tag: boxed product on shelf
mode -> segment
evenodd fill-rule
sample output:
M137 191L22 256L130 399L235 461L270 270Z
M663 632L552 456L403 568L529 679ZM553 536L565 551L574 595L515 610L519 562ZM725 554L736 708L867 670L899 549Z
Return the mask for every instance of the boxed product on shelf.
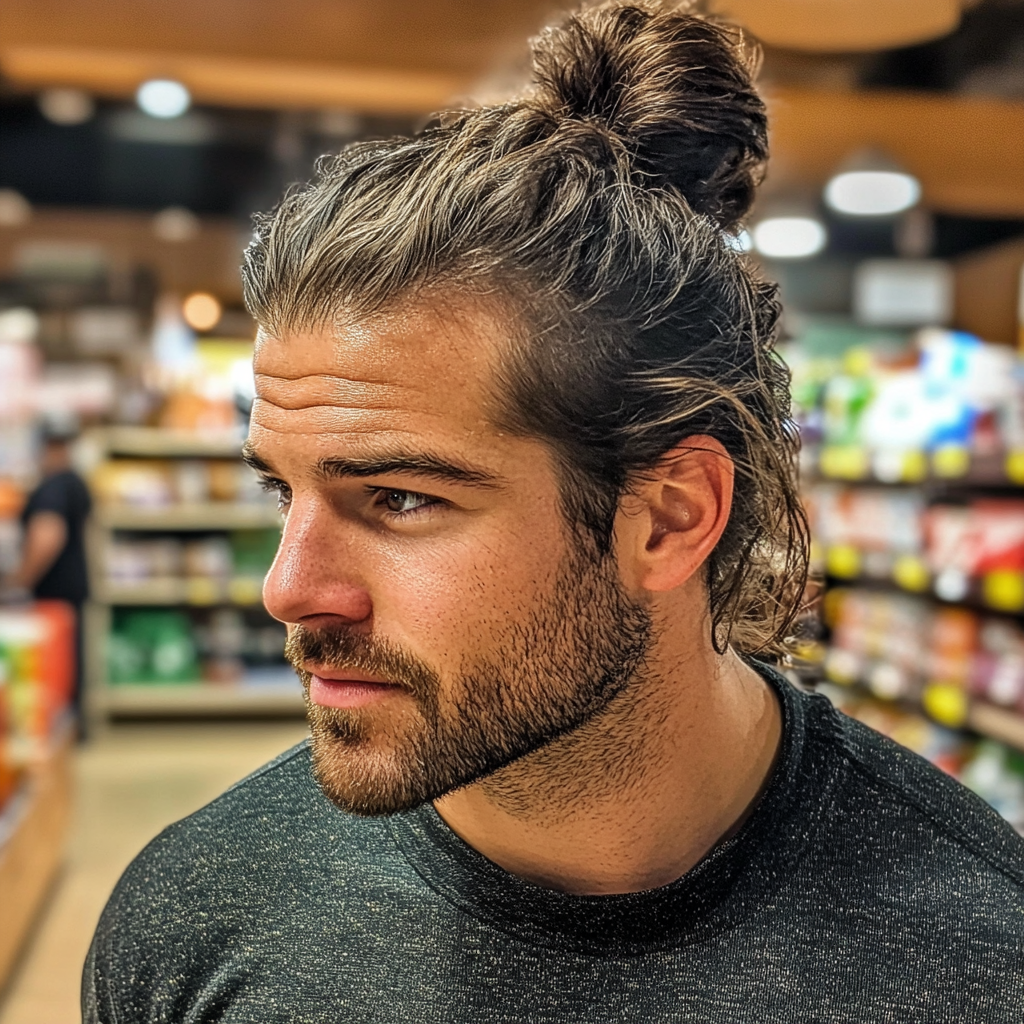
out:
M207 609L115 608L111 632L107 640L107 664L109 681L113 685L228 683L242 682L268 668L284 668L283 648L285 639L285 629L259 609L244 610L230 607L215 607Z
M872 346L870 334L864 333L863 344L846 344L858 340L855 332L834 331L833 351L827 356L805 352L800 338L784 352L793 370L794 412L805 441L804 464L829 478L840 479L918 482L930 476L949 479L964 478L976 470L992 479L1024 483L1024 362L1009 346L986 343L965 333L929 328L900 343L899 338L879 337Z
M55 728L69 702L74 678L75 638L74 611L67 605L54 601L41 601L21 607L14 606L0 608L0 721L4 726L0 738L0 759L5 767L0 772L9 786L12 774L45 755Z
M280 532L272 528L223 532L206 535L164 535L115 533L107 539L103 555L102 566L107 582L120 586L170 580L209 580L221 585L231 581L252 581L256 596L276 553Z
M885 488L831 483L814 483L805 488L805 501L814 539L818 568L838 579L890 579L904 589L915 592L931 590L943 600L957 602L969 598L995 610L1013 612L1024 611L1024 501L1010 497L987 497L953 502L947 499L930 503L922 491L901 487Z
M98 502L110 505L124 505L149 508L208 502L268 502L267 498L252 470L239 460L170 458L152 459L130 458L111 458L102 463L93 471L91 483Z
M854 588L837 588L827 592L824 603L825 616L832 633L825 664L827 676L838 683L864 682L877 697L892 698L917 698L928 685L942 693L953 687L969 696L1024 713L1024 628L1016 621L980 615L964 608L936 606L924 599L901 594Z

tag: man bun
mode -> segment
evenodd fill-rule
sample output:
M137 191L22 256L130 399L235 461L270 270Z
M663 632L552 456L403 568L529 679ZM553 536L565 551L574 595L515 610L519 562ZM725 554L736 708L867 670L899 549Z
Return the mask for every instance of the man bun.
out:
M533 43L533 102L556 121L585 121L617 137L629 155L637 184L647 187L675 187L694 211L712 217L724 229L734 229L750 208L768 155L766 110L752 83L757 69L757 54L746 47L738 29L657 2L605 3L579 11L544 31Z

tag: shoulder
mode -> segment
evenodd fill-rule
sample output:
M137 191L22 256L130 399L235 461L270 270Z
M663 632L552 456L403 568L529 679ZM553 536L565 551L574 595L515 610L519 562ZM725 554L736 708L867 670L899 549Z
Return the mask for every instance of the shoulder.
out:
M35 512L52 511L65 515L72 509L83 507L87 509L90 499L87 486L78 474L70 470L66 470L51 475L42 480L30 496L26 505L25 514L30 515Z
M831 805L825 817L829 834L821 838L830 848L824 855L838 863L848 860L869 886L929 894L931 916L940 914L945 904L950 913L962 913L963 900L976 893L986 901L1004 899L1013 931L1024 937L1024 839L982 799L922 757L833 708L823 696L799 697L804 704L810 744L818 749L817 769L834 776Z
M222 927L244 931L251 923L250 916L287 898L295 890L316 888L329 861L344 872L356 872L368 859L378 856L391 835L381 821L356 818L337 810L323 794L313 775L308 741L280 755L198 811L164 830L135 858L118 883L105 915L106 924L115 928L139 928L143 918L179 923L215 910Z

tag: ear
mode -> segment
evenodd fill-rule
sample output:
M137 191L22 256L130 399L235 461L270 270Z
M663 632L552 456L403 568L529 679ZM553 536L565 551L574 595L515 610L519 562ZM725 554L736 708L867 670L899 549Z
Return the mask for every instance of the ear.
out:
M615 535L616 549L624 582L649 591L662 592L681 586L695 574L708 558L724 531L731 511L735 469L732 459L719 441L707 435L695 435L684 439L659 462L622 501L616 520Z

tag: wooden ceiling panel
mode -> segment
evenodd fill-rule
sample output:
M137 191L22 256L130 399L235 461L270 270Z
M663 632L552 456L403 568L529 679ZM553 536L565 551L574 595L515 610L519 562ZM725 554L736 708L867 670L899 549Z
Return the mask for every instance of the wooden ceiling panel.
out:
M361 67L432 71L471 77L480 73L509 44L520 44L539 27L552 7L550 0L329 0L72 0L5 0L0 7L0 38L4 47L37 46L201 54L334 64Z

